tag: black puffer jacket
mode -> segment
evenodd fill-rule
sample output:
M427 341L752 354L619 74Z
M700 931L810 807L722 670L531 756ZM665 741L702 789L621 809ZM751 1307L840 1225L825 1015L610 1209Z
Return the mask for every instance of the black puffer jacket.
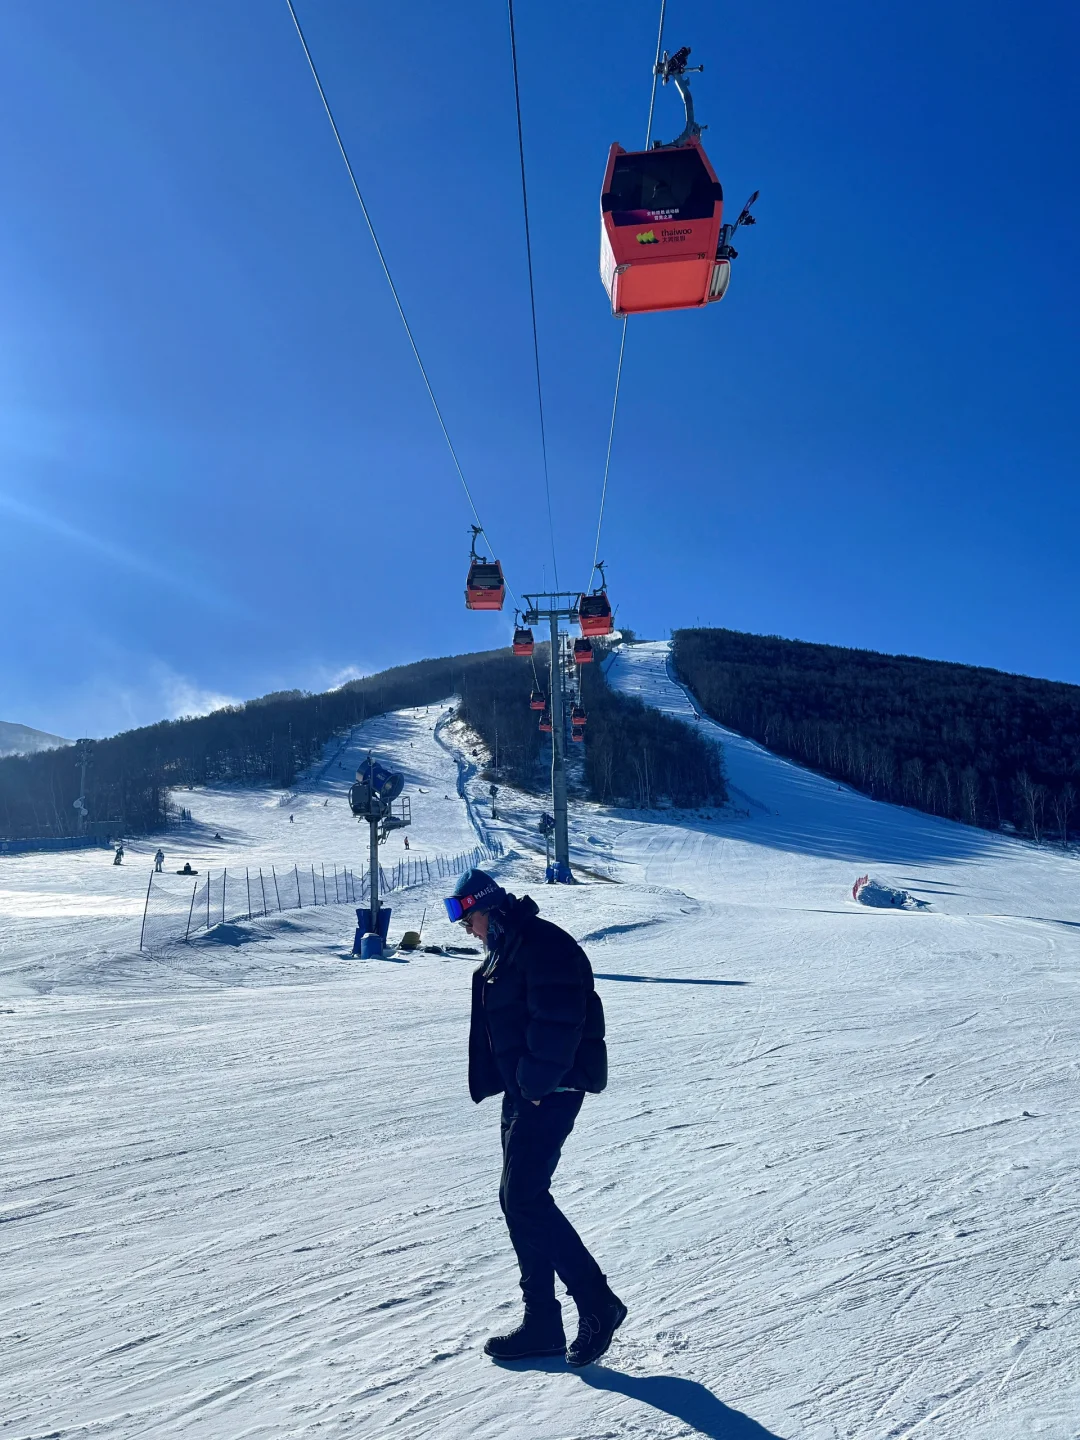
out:
M607 1065L603 1010L587 956L568 933L539 917L537 905L528 896L510 902L492 917L498 937L492 951L472 976L472 1012L469 1049L469 1089L474 1102L504 1092L537 1101L560 1086L597 1093L606 1087Z

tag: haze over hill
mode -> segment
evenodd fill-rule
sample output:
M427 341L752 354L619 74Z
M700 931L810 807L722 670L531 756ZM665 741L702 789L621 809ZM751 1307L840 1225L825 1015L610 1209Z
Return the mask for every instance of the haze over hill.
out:
M53 749L71 744L67 739L16 723L0 721L0 757L23 754L30 754L45 750Z

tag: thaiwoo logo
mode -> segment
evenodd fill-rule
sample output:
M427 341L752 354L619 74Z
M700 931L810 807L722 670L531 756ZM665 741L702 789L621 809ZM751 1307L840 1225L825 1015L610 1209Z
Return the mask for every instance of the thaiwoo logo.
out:
M659 243L653 230L649 230L637 234L636 239L639 244L654 244Z

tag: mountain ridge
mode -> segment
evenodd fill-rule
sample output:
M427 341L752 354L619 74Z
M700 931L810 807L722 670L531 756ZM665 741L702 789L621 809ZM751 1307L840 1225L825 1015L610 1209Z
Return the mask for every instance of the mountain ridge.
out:
M73 744L70 740L17 723L0 721L0 757L30 754L45 750L60 748Z

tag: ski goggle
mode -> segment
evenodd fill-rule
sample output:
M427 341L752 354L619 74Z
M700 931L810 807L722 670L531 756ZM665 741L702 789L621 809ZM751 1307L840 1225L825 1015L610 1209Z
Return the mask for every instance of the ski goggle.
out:
M467 913L476 907L481 900L499 893L497 886L493 884L486 887L476 894L458 897L454 896L445 898L443 902L449 919L453 922L461 921Z
M449 919L455 923L463 919L468 910L475 906L475 898L470 896L464 897L449 897L444 899L444 905Z

